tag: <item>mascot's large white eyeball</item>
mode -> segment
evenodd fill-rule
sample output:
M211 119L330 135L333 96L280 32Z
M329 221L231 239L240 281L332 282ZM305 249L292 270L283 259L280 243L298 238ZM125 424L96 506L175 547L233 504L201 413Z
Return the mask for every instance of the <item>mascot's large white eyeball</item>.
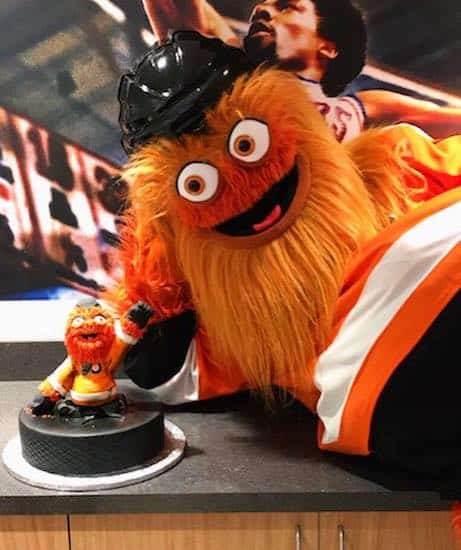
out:
M203 202L211 199L217 192L219 180L219 174L217 169L211 164L203 162L191 162L184 166L177 177L177 190L179 195L188 200L194 202Z
M236 123L229 137L228 144L228 149L231 156L240 161L248 163L254 163L259 161L265 156L269 149L270 145L270 135L268 125L261 121L254 119L245 119Z

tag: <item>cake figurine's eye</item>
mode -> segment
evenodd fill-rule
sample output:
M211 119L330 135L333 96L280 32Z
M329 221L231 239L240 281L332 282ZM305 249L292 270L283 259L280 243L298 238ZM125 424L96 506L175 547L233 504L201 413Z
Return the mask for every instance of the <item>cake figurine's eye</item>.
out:
M81 326L84 322L84 321L83 317L79 316L77 317L76 317L71 321L71 325L73 328L77 328Z
M228 144L229 153L233 157L242 162L253 163L257 162L264 158L270 147L270 135L268 125L261 121L254 119L245 119L238 122L234 127L229 137Z
M177 178L177 190L179 195L188 200L194 202L203 202L211 199L217 192L219 180L219 175L218 171L213 165L203 162L191 162L183 167Z
M105 319L107 318L102 315L99 314L94 317L94 322L98 324L105 324L107 320Z

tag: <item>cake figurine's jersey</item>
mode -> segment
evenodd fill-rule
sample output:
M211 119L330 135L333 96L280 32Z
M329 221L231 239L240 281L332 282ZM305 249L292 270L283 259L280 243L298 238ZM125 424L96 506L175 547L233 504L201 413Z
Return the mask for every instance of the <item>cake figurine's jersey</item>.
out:
M123 354L129 346L136 342L135 339L124 333L119 329L118 333L122 337L116 336L108 356L103 360L93 363L83 363L73 360L69 355L46 379L39 387L40 392L44 395L52 396L56 391L63 398L69 393L74 404L85 406L99 406L112 400L116 394L116 384L114 380L114 374Z
M363 131L366 121L366 114L362 103L358 97L354 95L349 95L337 97L329 97L325 95L319 82L312 80L299 77L301 81L305 86L311 99L315 104L318 110L334 133L339 142L346 142L358 136Z

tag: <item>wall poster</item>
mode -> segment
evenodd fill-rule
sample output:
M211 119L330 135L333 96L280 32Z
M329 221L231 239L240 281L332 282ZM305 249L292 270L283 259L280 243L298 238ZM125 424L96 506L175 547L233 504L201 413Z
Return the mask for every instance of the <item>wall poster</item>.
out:
M60 340L63 314L81 294L97 295L117 278L117 228L128 184L120 178L120 170L126 158L119 141L117 90L119 78L155 42L177 29L194 29L244 49L257 60L273 62L298 75L306 87L306 100L313 100L340 142L351 139L372 125L411 122L436 139L461 133L460 9L457 0L422 0L404 8L393 0L260 0L66 0L3 0L0 6L2 37L0 53L0 304L5 314L0 322L0 341ZM47 323L36 321L45 315Z

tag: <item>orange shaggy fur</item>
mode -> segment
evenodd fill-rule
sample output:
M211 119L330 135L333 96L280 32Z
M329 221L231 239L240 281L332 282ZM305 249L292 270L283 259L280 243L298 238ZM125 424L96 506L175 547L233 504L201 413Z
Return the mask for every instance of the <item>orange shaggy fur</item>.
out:
M402 166L392 150L387 148L376 131L364 135L347 147L337 143L315 108L306 98L306 91L296 78L286 72L261 70L237 80L232 91L223 96L216 107L207 113L208 132L198 136L184 136L178 141L159 139L145 146L133 156L125 174L132 181L131 198L132 207L124 234L123 256L125 276L119 296L119 306L128 296L131 300L144 299L165 316L193 306L197 313L200 326L206 332L213 360L229 368L238 365L253 388L260 388L270 396L270 385L281 381L296 392L300 376L309 378L308 366L328 342L333 312L348 262L366 241L410 208L413 203L401 179ZM308 186L307 200L300 214L280 237L257 247L239 247L238 237L231 248L221 241L213 226L248 209L290 169L295 161L303 171L301 185ZM227 153L227 139L232 127L243 116L265 121L270 128L271 146L265 159L257 166L245 167ZM176 178L183 165L192 161L210 161L220 172L220 192L214 199L202 204L188 202L176 194Z

